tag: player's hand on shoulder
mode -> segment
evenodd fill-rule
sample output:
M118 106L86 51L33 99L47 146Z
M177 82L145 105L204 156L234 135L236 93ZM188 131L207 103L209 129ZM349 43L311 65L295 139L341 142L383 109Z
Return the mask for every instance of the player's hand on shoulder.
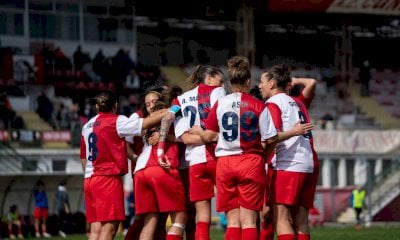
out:
M302 135L306 134L311 131L314 127L315 126L311 123L305 123L301 124L299 120L294 126L293 129L296 135Z

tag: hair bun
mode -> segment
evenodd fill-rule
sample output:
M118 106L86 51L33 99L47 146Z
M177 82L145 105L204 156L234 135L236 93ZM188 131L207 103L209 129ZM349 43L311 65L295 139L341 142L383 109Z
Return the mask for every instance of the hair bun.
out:
M242 56L236 56L228 60L228 68L242 70L249 69L250 65L250 64L247 58Z

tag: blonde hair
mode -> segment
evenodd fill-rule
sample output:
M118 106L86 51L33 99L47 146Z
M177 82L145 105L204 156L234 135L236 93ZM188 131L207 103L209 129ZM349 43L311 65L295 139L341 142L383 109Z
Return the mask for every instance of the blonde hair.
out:
M247 80L251 78L250 67L249 61L246 57L240 56L235 56L228 60L228 76L231 84L234 85L241 85L245 84Z

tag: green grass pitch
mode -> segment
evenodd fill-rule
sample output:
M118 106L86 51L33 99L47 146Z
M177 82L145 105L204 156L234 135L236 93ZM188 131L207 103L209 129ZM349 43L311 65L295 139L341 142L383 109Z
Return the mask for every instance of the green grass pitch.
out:
M391 226L385 227L384 226L378 227L364 228L357 230L349 226L343 227L326 227L311 229L311 239L314 240L400 240L400 227ZM211 240L224 240L224 234L222 230L216 229L211 229ZM87 239L87 235L68 235L66 239L73 240L83 240ZM121 240L125 239L120 235L117 235L115 239L117 240ZM66 238L57 237L51 238L60 240Z

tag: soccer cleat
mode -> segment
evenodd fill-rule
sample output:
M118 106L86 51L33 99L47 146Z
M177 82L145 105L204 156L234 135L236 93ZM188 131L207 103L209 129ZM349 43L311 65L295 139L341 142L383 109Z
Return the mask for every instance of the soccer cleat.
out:
M51 238L52 237L49 233L45 232L44 231L43 236L46 238Z
M62 231L61 230L58 232L61 237L66 238L67 235Z
M20 239L24 239L24 236L22 234L18 234L17 237Z
M11 239L16 239L16 236L14 234L10 234L9 237Z
M36 238L41 238L41 234L38 232L35 233Z

